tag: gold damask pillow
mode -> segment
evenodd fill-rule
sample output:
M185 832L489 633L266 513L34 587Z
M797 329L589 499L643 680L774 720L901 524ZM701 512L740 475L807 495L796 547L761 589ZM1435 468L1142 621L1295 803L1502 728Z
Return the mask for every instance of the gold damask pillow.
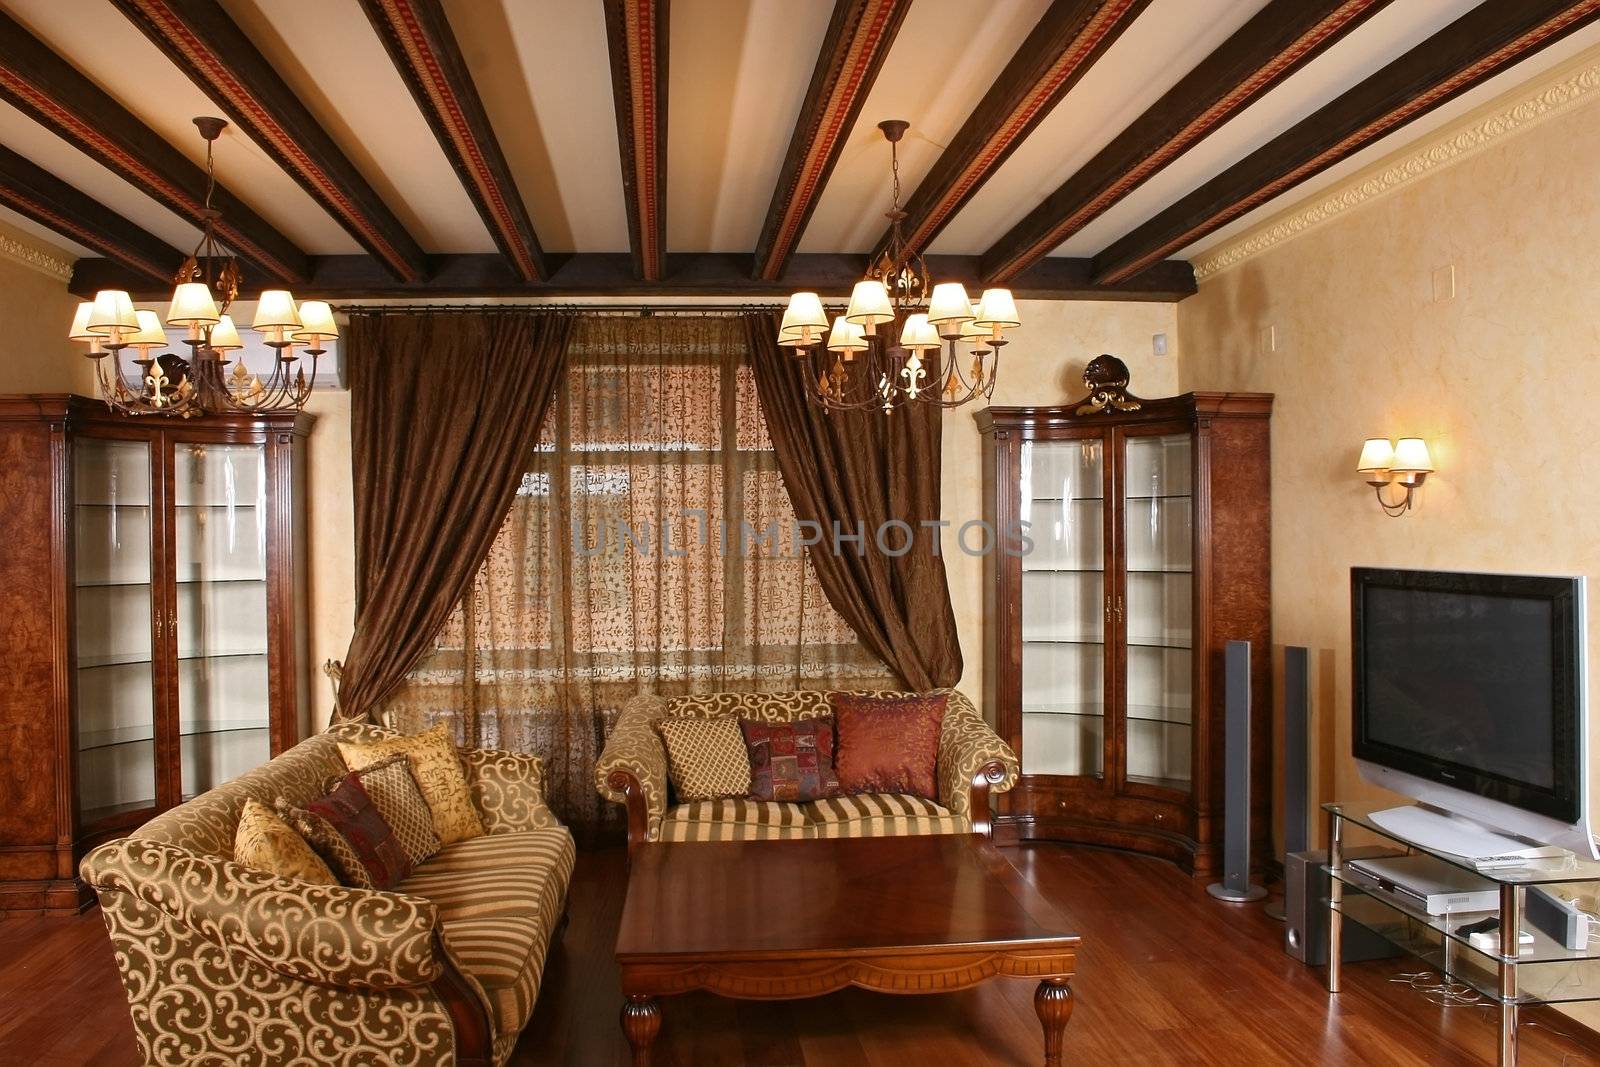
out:
M680 802L747 796L751 789L751 766L747 749L736 716L724 716L706 719L666 718L657 725L667 750L670 779Z
M254 799L246 799L235 835L234 858L236 862L267 874L317 885L338 885L339 880L301 835L264 805Z
M396 839L415 867L441 849L441 842L435 830L432 812L411 770L410 758L401 752L354 771L379 812L392 829ZM343 776L337 776L325 786L330 793Z
M434 829L441 843L446 844L481 836L485 833L481 820L472 804L467 784L453 740L446 724L441 723L425 733L401 736L370 743L338 742L340 751L350 770L361 770L395 754L404 754L410 758L410 769L431 811Z

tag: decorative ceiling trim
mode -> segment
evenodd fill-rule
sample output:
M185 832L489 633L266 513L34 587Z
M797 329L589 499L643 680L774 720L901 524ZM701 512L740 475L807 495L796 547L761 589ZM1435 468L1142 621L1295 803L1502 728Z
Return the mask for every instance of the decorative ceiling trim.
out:
M27 267L64 283L70 282L73 272L73 260L60 258L57 254L13 236L8 232L0 231L0 257Z
M0 97L187 221L200 227L204 208L205 172L4 12L0 10ZM221 186L215 190L214 205L224 213L219 228L232 249L272 277L295 283L304 280L308 268L305 253Z
M113 0L114 4L203 91L269 152L274 160L401 281L417 282L427 275L427 257L415 240L254 44L214 0Z
M153 279L169 287L185 255L14 151L0 145L0 204L108 258L125 270L132 271L143 283Z
M1461 120L1422 139L1319 194L1290 207L1247 232L1201 253L1193 263L1197 280L1207 279L1331 222L1352 211L1385 198L1408 185L1454 165L1590 102L1600 88L1600 48L1594 48L1551 72L1513 90Z
M1600 16L1600 0L1518 0L1513 4L1485 4L1473 9L1390 64L1123 237L1094 257L1096 282L1123 281L1378 140Z
M1054 0L907 202L902 230L908 252L924 251L937 235L1140 14L1150 0ZM874 259L890 245L890 233L885 231L875 246Z
M538 281L547 274L547 264L524 203L444 11L438 0L362 0L366 13L461 180L493 239L524 281Z
M1056 248L1135 189L1389 3L1391 0L1321 0L1289 6L1269 5L1233 34L983 254L986 280L1000 285Z
M660 282L664 276L667 125L668 0L606 0L605 11L624 193L629 223L631 249L640 279Z
M812 215L910 5L910 0L837 0L756 247L756 277L767 281L781 277Z

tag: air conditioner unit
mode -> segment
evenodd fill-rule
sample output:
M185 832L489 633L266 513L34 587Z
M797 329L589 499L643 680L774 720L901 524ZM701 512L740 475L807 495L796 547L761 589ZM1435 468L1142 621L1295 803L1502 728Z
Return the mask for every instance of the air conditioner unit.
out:
M317 360L316 374L312 382L315 389L327 391L344 391L349 389L344 357L339 337L325 342L326 350ZM245 329L239 329L240 338L244 345L242 349L227 354L231 364L225 371L232 373L231 362L242 357L247 371L264 380L271 374L274 364L275 354L258 333ZM188 334L186 329L174 327L166 330L172 352L187 360L192 350L186 341ZM310 371L310 358L304 355L304 348L296 348L297 362Z

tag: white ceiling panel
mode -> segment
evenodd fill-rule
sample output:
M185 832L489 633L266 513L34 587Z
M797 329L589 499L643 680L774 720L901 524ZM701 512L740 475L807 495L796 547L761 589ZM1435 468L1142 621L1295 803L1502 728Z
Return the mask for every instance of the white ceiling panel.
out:
M1156 0L1122 35L967 204L929 248L934 253L981 254L1088 161L1262 7L1267 0Z
M163 53L108 3L89 0L3 0L9 13L141 120L196 163L204 162L205 144L190 121L194 116L219 114L219 110ZM220 182L303 250L313 254L352 253L362 251L283 170L250 139L231 126L217 143L216 170ZM130 220L160 234L163 223L158 218L130 215ZM78 185L76 168L58 174ZM6 138L5 143L16 151L24 151Z
M620 252L629 248L603 8L599 3L575 3L570 0L445 0L446 10L543 247L549 251Z
M1179 258L1189 259L1228 241L1293 206L1312 199L1360 171L1462 119L1471 112L1514 90L1521 84L1538 77L1588 49L1600 46L1600 23L1579 30L1461 96L1252 211L1175 254ZM1595 119L1595 133L1600 136L1600 109L1590 110Z
M883 213L890 209L890 152L875 124L884 119L905 119L912 124L900 146L902 201L910 195L1016 52L1049 4L1047 0L917 0L910 8L867 99L800 244L800 252L868 252L887 225Z
M359 3L322 0L223 0L223 6L329 134L424 250L431 253L489 252L495 247L454 170Z
M830 19L831 4L782 0L675 0L671 7L668 122L667 243L670 251L749 252L756 245Z
M8 208L0 206L0 221L27 237L36 239L39 244L47 246L47 250L57 251L64 254L69 258L75 257L80 258L93 255L90 250Z
M1057 248L1052 256L1091 256L1352 87L1477 5L1473 0L1402 0L1383 9L1132 193Z

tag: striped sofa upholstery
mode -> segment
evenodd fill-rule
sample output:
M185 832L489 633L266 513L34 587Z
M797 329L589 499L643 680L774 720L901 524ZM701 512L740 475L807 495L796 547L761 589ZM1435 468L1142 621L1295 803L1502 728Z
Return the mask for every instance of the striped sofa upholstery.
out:
M301 743L261 767L163 814L128 837L91 851L80 866L83 878L97 891L128 997L140 1056L146 1064L382 1063L387 1065L504 1064L533 1010L547 953L559 927L574 862L574 841L543 801L541 764L529 755L487 751L463 751L462 764L487 835L445 846L392 892L307 884L274 877L232 862L234 830L247 797L270 805L278 795L301 805L319 796L327 779L345 769L335 740L377 740L395 731L346 723Z
M989 832L989 793L1007 791L1015 782L1019 769L1016 757L962 693L944 689L950 696L941 731L938 773L939 801L904 795L863 794L801 804L734 799L668 804L667 757L655 725L665 718L725 715L770 722L810 718L832 713L827 691L776 693L722 693L671 698L642 694L624 706L597 764L597 787L602 795L628 807L630 848L642 843Z

